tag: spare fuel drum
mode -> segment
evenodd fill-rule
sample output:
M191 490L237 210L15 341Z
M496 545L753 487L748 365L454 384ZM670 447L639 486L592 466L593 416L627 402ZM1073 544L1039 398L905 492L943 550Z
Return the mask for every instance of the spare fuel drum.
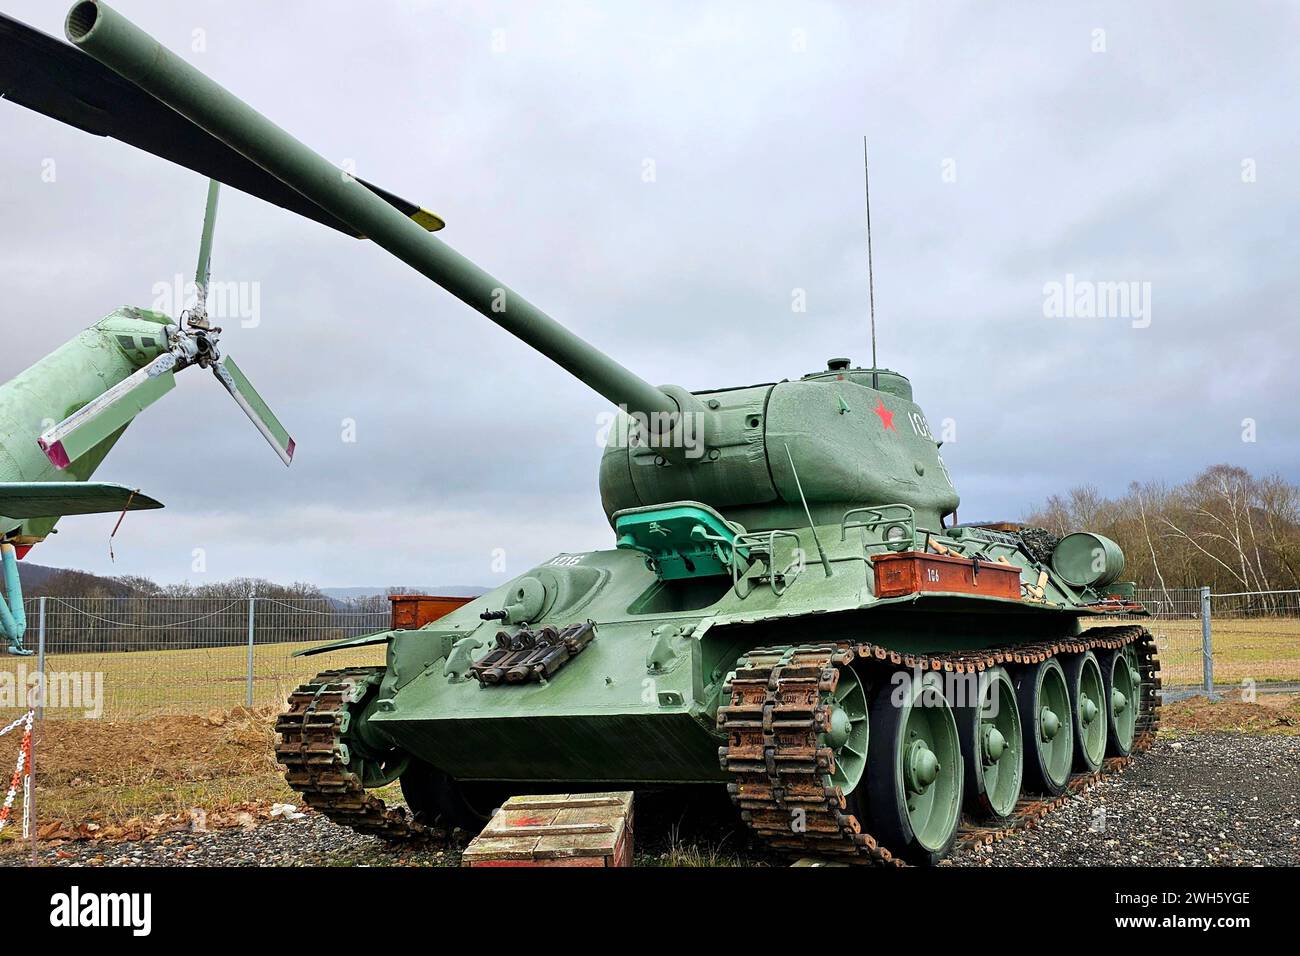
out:
M1099 588L1115 582L1125 570L1125 560L1121 548L1112 540L1096 533L1079 531L1065 536L1056 547L1051 558L1052 567L1067 583L1075 587Z

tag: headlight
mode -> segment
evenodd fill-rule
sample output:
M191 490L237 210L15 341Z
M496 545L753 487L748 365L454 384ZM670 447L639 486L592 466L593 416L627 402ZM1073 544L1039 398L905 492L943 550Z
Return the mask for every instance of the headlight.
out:
M891 550L902 551L911 544L910 536L906 527L902 525L895 524L890 526L886 529L884 537L886 543Z

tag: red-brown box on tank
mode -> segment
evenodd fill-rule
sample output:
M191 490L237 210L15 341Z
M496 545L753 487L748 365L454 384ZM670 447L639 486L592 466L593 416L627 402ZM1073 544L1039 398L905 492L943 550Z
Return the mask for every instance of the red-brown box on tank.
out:
M1021 569L1013 565L919 552L904 552L873 555L872 561L875 572L877 597L886 598L924 592L958 593L1017 600L1021 598Z
M391 626L393 630L403 629L410 630L417 629L469 603L474 598L407 594L388 596L392 605Z

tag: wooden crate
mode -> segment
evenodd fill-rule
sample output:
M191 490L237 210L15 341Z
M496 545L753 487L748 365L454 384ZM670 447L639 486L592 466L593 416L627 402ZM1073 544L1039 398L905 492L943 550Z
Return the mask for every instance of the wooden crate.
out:
M417 629L449 613L470 602L474 598L403 594L388 596L392 606L391 629Z
M1020 600L1021 569L1013 565L919 552L903 552L873 555L872 559L876 580L876 595L880 598L894 597L921 592L949 592Z
M633 792L613 792L520 796L511 797L465 850L461 865L472 867L534 866L539 867L623 867L632 865L633 841Z

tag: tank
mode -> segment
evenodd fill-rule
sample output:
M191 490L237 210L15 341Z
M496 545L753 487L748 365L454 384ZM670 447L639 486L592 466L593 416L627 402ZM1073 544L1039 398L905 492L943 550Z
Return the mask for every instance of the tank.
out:
M1123 555L1101 536L1072 535L1062 543L1036 529L957 523L958 494L906 375L835 358L823 369L783 382L697 391L651 385L581 339L101 4L83 1L68 15L67 34L74 44L549 358L620 409L597 467L599 494L612 531L608 549L563 552L435 621L312 649L313 654L372 644L387 648L383 667L328 669L293 693L277 725L276 755L307 804L360 831L406 841L434 838L451 827L478 828L509 793L703 786L725 788L743 821L775 849L865 863L934 863L960 842L986 841L1040 814L1150 745L1156 731L1158 670L1154 643L1119 576ZM407 807L387 805L374 791L399 782Z

